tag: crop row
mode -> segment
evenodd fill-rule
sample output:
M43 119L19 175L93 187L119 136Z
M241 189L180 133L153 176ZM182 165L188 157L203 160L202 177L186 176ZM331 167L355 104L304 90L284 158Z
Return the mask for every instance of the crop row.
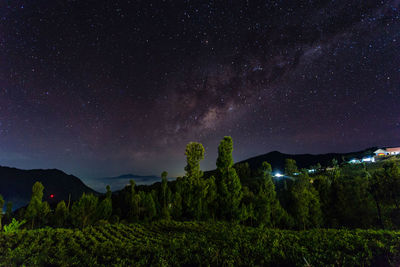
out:
M53 265L62 266L87 266L170 265L176 266L189 264L194 265L233 265L237 266L262 265L292 265L303 266L308 263L314 266L367 266L371 265L396 266L400 265L400 232L361 230L329 230L293 231L252 228L224 223L172 222L161 221L150 224L116 225L106 225L86 228L82 230L74 229L55 229L49 228L34 230L22 230L16 233L0 234L0 266L18 266L22 265L33 266Z

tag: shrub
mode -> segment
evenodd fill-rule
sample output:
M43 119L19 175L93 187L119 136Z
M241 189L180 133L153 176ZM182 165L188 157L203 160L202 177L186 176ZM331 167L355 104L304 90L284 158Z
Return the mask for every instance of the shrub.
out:
M8 233L12 233L18 231L21 226L27 222L24 220L20 222L18 221L14 218L13 218L11 223L7 225L4 226L4 232Z

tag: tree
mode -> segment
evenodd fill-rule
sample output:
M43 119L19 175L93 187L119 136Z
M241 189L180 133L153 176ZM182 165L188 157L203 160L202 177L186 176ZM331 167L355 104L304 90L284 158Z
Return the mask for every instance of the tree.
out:
M168 173L165 171L163 171L161 175L162 182L161 185L161 189L162 197L161 195L162 205L162 210L161 215L162 213L162 218L165 219L169 220L170 218L169 210L168 205L169 200L168 197L168 183L167 179Z
M3 210L5 201L4 200L1 194L0 197L0 231L2 228L2 224Z
M307 172L303 172L295 181L290 191L292 200L291 207L291 213L294 219L298 229L306 229L320 226L322 222L322 213L320 208L320 204L318 192L315 189L311 184Z
M199 219L202 215L204 208L204 198L206 197L205 184L203 179L201 179L203 173L200 169L200 161L204 159L204 148L202 144L195 142L191 142L187 145L185 153L187 162L187 164L185 168L186 174L183 179L179 179L177 183L181 189L180 194L182 198L183 215L186 217Z
M86 226L91 225L95 223L97 219L97 212L98 198L92 194L87 194L83 193L83 194L79 200L72 205L71 214L72 221L74 225L81 228L85 228Z
M180 220L182 215L182 198L180 192L178 192L178 191L174 193L172 207L172 214L174 219L176 220Z
M187 145L186 149L185 154L187 158L187 164L185 168L186 173L185 177L192 183L196 180L200 179L203 175L203 173L200 169L200 161L204 159L204 148L202 144L195 142L191 142Z
M214 176L212 176L206 180L206 197L205 202L206 200L206 205L204 205L204 210L203 215L204 213L207 218L211 218L213 220L215 220L217 210L218 206L217 199L217 187Z
M283 210L277 197L275 189L275 185L272 179L272 169L271 165L267 162L263 162L261 168L258 172L261 180L261 184L259 188L259 191L256 197L254 210L256 219L258 224L270 227L274 227L282 223L282 221L286 215L285 211Z
M109 185L107 185L106 190L107 190L106 194L106 198L101 201L97 208L97 219L104 220L108 220L110 217L112 213L112 193Z
M245 163L240 163L234 164L234 167L239 178L242 184L246 184L249 188L250 190L254 191L258 190L259 186L259 182L257 179L253 179L255 178L251 170L248 162L243 162Z
M253 226L256 221L255 212L254 208L255 209L254 205L257 201L256 195L246 186L245 185L242 189L243 194L242 201L240 208L240 222L246 225L248 225Z
M97 208L97 214L98 214L97 218L101 220L108 220L110 217L112 213L112 202L111 198L104 198L99 204Z
M317 190L320 197L321 211L323 212L324 224L327 225L333 221L330 218L331 214L331 210L334 204L334 203L331 202L332 190L332 185L331 187L332 182L329 178L329 177L322 175L318 175L313 177L313 185L316 190Z
M296 173L298 173L298 169L296 163L296 161L292 159L286 159L285 162L285 174L288 176L292 176Z
M216 164L217 165L218 175L217 185L219 197L220 198L218 202L220 205L219 213L224 217L231 220L239 220L241 211L239 207L242 197L242 188L241 183L236 171L233 167L233 159L232 155L233 149L233 142L231 136L225 136L220 143L218 149L218 156Z
M31 222L31 228L33 229L35 225L35 220L39 225L47 220L47 216L50 212L50 208L47 202L42 202L44 186L39 182L37 182L33 185L32 190L32 196L27 208L25 216L26 220Z
M140 194L136 193L135 190L135 184L134 180L130 180L130 184L129 188L130 190L127 196L128 198L127 200L129 209L128 213L128 217L130 221L134 221L132 220L138 221L140 216L140 203L141 199Z
M232 167L234 162L233 159L232 155L233 149L233 141L231 137L229 136L225 136L221 141L218 147L218 156L216 164L217 168L220 173L228 173L229 171Z
M400 225L400 163L397 161L389 161L384 167L383 185L385 193L382 198L382 202L386 205L384 210L387 214L389 218L390 222L390 228L396 225Z
M397 210L400 210L400 164L397 162L391 162L385 166L385 177L384 184L386 193L385 196L385 201L389 204L394 204Z
M144 215L145 220L151 221L156 215L156 206L151 193L146 193L148 194L145 194L143 206L145 214Z
M339 167L338 160L335 158L333 158L331 162L332 162L333 169L334 167L335 169Z
M378 170L373 173L373 175L370 175L367 171L366 176L369 181L369 191L373 197L375 203L378 216L379 223L382 229L385 229L383 218L382 204L386 196L386 188L384 180L385 180L385 174L383 170Z
M234 167L238 175L242 182L243 181L250 181L252 177L251 176L251 170L248 162L243 162L245 163L241 163L235 164L235 166Z
M68 212L67 207L65 201L61 201L57 204L56 208L54 218L55 216L55 225L58 227L63 227L65 224L66 218L67 220Z
M106 188L106 198L107 198L111 199L112 195L112 193L111 189L109 185L107 185Z

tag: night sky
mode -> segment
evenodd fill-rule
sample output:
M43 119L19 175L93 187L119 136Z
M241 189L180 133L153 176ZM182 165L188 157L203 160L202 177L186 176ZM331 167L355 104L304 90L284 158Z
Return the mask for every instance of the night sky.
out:
M333 0L329 1L130 1L42 1L0 1L0 165L24 168L58 168L83 178L114 176L125 173L156 174L166 169L171 176L182 174L185 163L184 148L189 141L202 142L206 149L206 158L202 165L205 170L215 167L217 145L223 136L231 135L235 144L234 157L237 161L276 150L288 153L315 153L355 151L374 146L400 146L400 1Z

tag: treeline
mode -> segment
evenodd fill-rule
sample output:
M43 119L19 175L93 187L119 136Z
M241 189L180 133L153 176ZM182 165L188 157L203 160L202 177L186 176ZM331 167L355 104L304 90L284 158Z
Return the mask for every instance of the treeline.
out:
M190 220L207 221L223 220L250 226L302 230L316 228L375 228L398 229L400 225L400 165L398 159L389 160L379 164L359 165L345 165L339 166L334 159L329 169L324 169L319 165L313 167L313 172L298 169L294 160L287 159L285 166L285 177L273 180L271 164L265 162L256 170L252 170L247 163L234 165L232 154L233 150L233 142L231 137L224 137L218 146L217 170L211 175L204 175L200 168L200 163L204 158L204 148L200 143L192 142L187 145L185 153L187 158L184 177L180 177L174 182L167 182L167 172L161 173L161 184L138 188L132 179L130 185L116 194L112 194L108 185L106 195L99 197L89 194L83 194L79 200L72 203L62 201L52 210L47 202L43 201L43 187L38 181L33 187L31 201L25 209L20 209L14 216L20 221L12 221L11 203L8 203L3 220L9 224L8 229L18 228L22 221L25 228L38 228L43 226L84 228L88 225L123 222L147 222L160 219L182 221ZM0 209L5 205L4 201L0 196Z

